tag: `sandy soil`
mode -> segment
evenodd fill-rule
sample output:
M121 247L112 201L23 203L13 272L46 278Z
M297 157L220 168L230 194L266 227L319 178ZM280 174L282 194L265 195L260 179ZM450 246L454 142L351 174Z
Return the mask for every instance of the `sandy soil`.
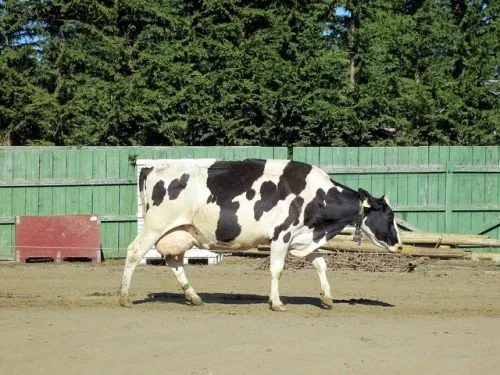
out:
M188 277L206 304L202 307L185 306L182 293L169 269L158 266L139 266L132 281L134 307L130 309L118 307L116 293L121 277L123 261L108 261L100 265L76 263L66 264L0 264L0 374L60 373L69 374L271 374L498 374L500 367L500 269L490 262L442 261L422 265L411 273L371 273L359 271L329 271L329 277L336 304L333 310L322 310L319 300L319 282L313 269L286 270L280 285L282 298L289 312L279 313L270 311L266 302L270 280L268 272L256 269L263 259L226 257L221 264L214 266L187 266Z

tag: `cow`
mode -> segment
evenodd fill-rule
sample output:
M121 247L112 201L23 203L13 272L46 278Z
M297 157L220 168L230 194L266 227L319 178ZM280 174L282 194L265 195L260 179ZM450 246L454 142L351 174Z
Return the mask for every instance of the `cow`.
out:
M262 244L270 244L270 261L271 287L269 297L270 308L275 311L287 311L279 296L278 283L282 274L287 253L308 259L317 271L320 280L322 305L326 308L333 308L333 302L329 284L326 275L326 262L317 250L349 225L355 224L359 242L361 231L376 245L392 252L400 252L402 247L393 212L386 197L376 198L363 189L355 190L335 182L323 170L308 164L294 161L249 159L241 161L220 161L213 159L194 159L190 160L169 160L142 168L139 174L138 189L144 213L144 225L128 248L120 291L119 304L128 308L133 305L129 293L132 274L139 262L153 245L164 256L185 294L186 300L193 305L203 305L202 301L185 275L183 264L183 253L194 246L203 249L222 249L236 252L252 248Z

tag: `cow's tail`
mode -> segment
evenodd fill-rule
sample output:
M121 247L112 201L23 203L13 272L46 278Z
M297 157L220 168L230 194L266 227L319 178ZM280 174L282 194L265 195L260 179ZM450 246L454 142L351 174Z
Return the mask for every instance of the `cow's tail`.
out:
M144 218L146 214L146 198L145 189L141 190L143 191L139 191L139 196L141 204L142 216Z
M143 187L142 185L142 189L139 189L138 192L139 197L141 205L142 217L144 219L146 215L146 190L145 183Z

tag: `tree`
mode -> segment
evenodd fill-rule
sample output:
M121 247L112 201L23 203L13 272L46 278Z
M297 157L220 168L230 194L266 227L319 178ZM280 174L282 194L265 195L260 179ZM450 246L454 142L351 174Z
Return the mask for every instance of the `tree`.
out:
M296 0L200 0L196 1L164 0L0 0L0 134L4 142L15 144L162 145L327 145L343 146L445 144L499 144L499 77L498 2L487 0L342 0L319 2Z

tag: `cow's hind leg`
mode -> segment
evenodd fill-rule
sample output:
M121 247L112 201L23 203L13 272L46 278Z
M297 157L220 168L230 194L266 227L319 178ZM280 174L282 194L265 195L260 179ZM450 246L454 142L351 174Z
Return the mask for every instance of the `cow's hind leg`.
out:
M271 244L270 267L271 277L271 289L269 297L269 302L273 311L286 311L285 305L281 302L279 294L279 280L281 277L283 272L286 254L287 252L287 247L277 241L273 241Z
M184 253L181 254L174 256L170 255L166 257L166 261L169 267L170 266L173 273L177 279L181 287L185 294L186 299L191 305L195 306L199 306L203 305L203 301L201 299L195 291L185 275L183 264Z
M320 280L321 288L321 300L323 307L329 309L333 308L333 300L331 294L330 286L328 282L326 274L327 266L325 261L321 254L317 253L318 252L314 252L307 255L306 259L310 260L317 271Z
M132 307L133 304L129 296L130 285L132 276L135 269L140 261L157 240L158 236L157 232L148 231L143 228L128 248L122 280L119 301L120 305L126 307Z

